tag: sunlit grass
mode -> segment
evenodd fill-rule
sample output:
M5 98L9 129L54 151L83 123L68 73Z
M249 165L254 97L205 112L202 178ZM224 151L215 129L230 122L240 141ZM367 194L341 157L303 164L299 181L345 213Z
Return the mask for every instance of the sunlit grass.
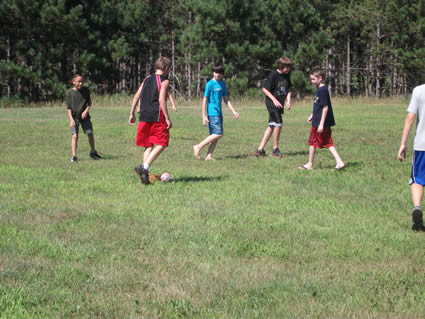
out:
M141 184L133 169L141 160L141 150L134 145L135 129L127 124L130 99L121 96L108 101L95 98L92 116L97 147L106 159L102 161L91 161L86 136L81 136L78 149L79 163L70 163L70 136L65 106L0 110L0 318L420 318L424 316L423 235L410 232L409 160L399 164L396 157L407 102L333 100L336 123L332 136L347 168L339 173L334 171L334 160L327 150L318 150L315 170L305 171L296 168L307 161L309 127L306 120L311 110L311 100L297 101L290 112L285 112L281 141L282 159L253 157L253 153L265 130L268 116L262 101L235 100L233 104L242 117L235 121L228 110L224 108L224 136L217 146L215 162L198 161L193 156L191 146L207 136L208 131L201 123L200 99L187 102L178 100L178 113L170 113L174 124L169 147L152 166L152 172L169 171L176 180L170 184L156 183L147 187ZM271 154L270 143L265 150Z

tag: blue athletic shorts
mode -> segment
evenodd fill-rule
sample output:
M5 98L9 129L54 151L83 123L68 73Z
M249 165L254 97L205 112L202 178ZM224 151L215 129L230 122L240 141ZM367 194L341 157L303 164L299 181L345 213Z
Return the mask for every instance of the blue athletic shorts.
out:
M209 124L208 122L209 134L212 135L223 135L223 127L222 123L223 121L222 117L218 116L208 116Z
M412 163L411 176L409 182L409 184L413 184L413 183L425 186L425 151L414 151Z

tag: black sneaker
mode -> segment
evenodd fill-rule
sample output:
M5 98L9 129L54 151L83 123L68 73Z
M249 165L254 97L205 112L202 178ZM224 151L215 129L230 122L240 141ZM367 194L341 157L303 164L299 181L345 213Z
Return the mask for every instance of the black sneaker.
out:
M279 158L283 157L283 155L280 151L279 148L277 148L272 151L272 156L275 157Z
M98 154L96 150L92 151L91 151L89 155L92 159L96 160L101 159L103 159L103 157L102 157Z
M413 208L412 213L412 222L413 222L411 230L417 232L422 231L420 232L425 232L425 227L423 223L423 213L421 208L417 206Z
M260 157L265 157L266 155L266 153L264 149L258 149L254 154L255 156Z
M72 156L71 161L72 162L77 162L78 158L76 156Z
M149 178L149 174L148 170L144 169L143 165L138 165L140 166L135 167L135 170L138 175L139 175L141 182L142 183L146 185L150 184Z

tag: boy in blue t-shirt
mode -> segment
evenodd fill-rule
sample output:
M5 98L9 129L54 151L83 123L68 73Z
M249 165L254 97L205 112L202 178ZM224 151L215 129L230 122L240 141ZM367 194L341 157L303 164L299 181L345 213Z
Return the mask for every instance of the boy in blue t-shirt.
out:
M335 125L332 107L328 89L326 85L323 83L324 73L321 69L316 68L311 72L310 77L311 82L317 89L315 95L312 114L309 117L307 121L312 125L308 144L309 144L309 162L299 168L309 170L313 169L315 153L315 148L328 148L328 149L336 160L336 165L335 169L338 170L344 169L345 165L334 146L332 135L331 127Z
M225 68L221 65L215 65L213 68L213 77L207 84L205 90L202 107L202 120L204 127L208 122L209 132L210 135L201 142L193 147L194 156L200 161L200 152L205 146L209 144L208 151L205 160L213 160L212 154L219 140L223 135L223 126L222 124L223 120L221 103L222 98L237 119L239 118L239 114L234 109L230 101L229 101L225 83L221 78Z

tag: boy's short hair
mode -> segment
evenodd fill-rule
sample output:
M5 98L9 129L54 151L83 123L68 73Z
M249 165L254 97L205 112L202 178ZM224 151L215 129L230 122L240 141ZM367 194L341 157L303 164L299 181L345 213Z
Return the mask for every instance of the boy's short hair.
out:
M220 64L217 64L213 66L212 70L213 72L223 74L224 72L224 66Z
M160 57L155 61L154 68L156 70L160 70L164 71L167 66L169 69L170 64L170 60L168 58L164 57Z
M286 57L283 57L279 59L277 63L279 69L283 69L285 67L289 67L291 66L291 62L290 58Z
M77 74L74 74L71 81L73 81L77 78L79 77L83 78L84 77L80 74L76 73Z
M317 67L317 68L312 69L310 73L310 75L312 75L316 77L322 77L323 81L325 78L325 70L324 70L321 68Z

